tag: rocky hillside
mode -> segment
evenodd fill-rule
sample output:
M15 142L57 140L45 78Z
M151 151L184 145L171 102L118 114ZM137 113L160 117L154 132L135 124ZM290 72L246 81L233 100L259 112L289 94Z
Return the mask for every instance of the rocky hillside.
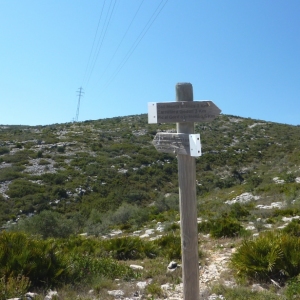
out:
M75 234L105 238L116 236L137 236L142 239L154 240L170 232L178 232L178 184L176 156L157 152L151 142L157 132L175 132L175 124L147 124L147 115L140 115L75 123L57 124L46 126L0 126L0 223L3 230L20 230L46 238L67 238ZM195 123L195 132L200 133L203 155L196 160L199 234L203 255L200 284L207 287L208 282L218 281L231 254L238 245L237 237L259 235L262 231L284 228L289 222L300 217L300 127L242 118L236 116L222 115L210 123ZM180 299L180 283L177 281L177 298L173 280L170 286L157 278L169 299ZM222 231L227 225L223 226L221 231L213 225L216 220L221 224L231 219L238 229ZM232 275L228 276L228 280L233 287Z

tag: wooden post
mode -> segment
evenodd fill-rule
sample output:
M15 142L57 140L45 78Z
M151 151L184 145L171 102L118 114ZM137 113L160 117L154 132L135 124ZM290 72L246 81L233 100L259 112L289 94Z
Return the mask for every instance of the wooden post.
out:
M199 300L199 272L198 247L197 209L196 186L196 171L195 158L188 155L178 154L178 166L179 188L179 201L180 209L181 231L182 263L183 290L184 300ZM191 83L178 83L176 86L176 101L193 101L193 89ZM194 134L194 123L177 123L177 133Z

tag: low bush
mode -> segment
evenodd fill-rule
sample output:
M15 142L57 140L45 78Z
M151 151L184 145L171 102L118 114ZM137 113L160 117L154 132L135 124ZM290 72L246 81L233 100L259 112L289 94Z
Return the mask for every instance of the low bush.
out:
M24 231L30 234L37 235L41 236L42 238L46 239L50 237L59 238L68 238L71 234L75 233L75 228L73 228L73 224L72 220L67 219L64 215L59 214L59 213L48 210L44 210L39 214L25 220L21 220L17 226L12 228L11 230Z
M124 264L117 261L110 257L102 251L98 252L101 247L101 242L96 240L88 240L76 237L67 240L63 239L54 239L40 240L35 237L29 236L24 233L16 232L2 232L0 235L0 273L1 285L27 288L31 282L31 287L56 287L65 284L79 284L89 282L94 276L101 276L112 279L118 278L127 280L136 276L130 268ZM27 278L20 276L18 274L23 274Z
M179 235L171 234L167 234L156 240L155 243L159 248L163 256L168 258L168 260L177 259L181 259L181 239Z
M266 291L253 291L246 287L241 286L231 287L226 286L222 285L217 285L212 288L212 292L218 295L222 295L222 299L233 300L246 300L244 299L251 300L286 300L286 298L275 294L270 291L264 290Z
M198 231L206 234L209 233L212 237L216 238L229 237L235 237L243 235L246 235L246 231L237 219L231 217L226 215L224 215L216 219L205 221L198 224Z
M29 278L28 278L23 275L19 275L15 277L11 276L8 277L4 276L0 278L0 300L5 300L11 298L20 298L24 296L28 291L29 286L30 288L30 283Z
M144 241L137 237L122 237L120 238L116 238L108 240L103 242L103 246L105 250L111 253L112 257L119 260L139 259L147 257L152 258L156 257L158 255L158 251L153 242L148 241Z
M288 281L286 286L285 289L285 295L286 295L288 299L294 299L299 300L300 298L300 276L298 275L297 277L293 278Z
M23 233L2 232L0 235L0 277L4 276L7 278L11 277L16 278L21 274L26 275L34 286L38 286L46 284L50 285L59 282L60 277L67 271L67 265L63 257L57 254L57 248L55 243L38 240L36 238L30 237Z
M295 219L293 220L282 230L284 233L292 235L299 238L300 236L300 221L299 219Z
M9 148L5 147L0 147L0 155L7 154L10 152Z
M9 181L20 177L24 177L25 176L21 173L20 172L24 170L24 167L18 166L11 166L13 167L8 167L0 169L0 182Z
M262 233L258 238L254 239L244 240L241 246L233 255L231 261L231 267L235 270L237 277L246 279L255 280L261 282L270 282L271 279L281 283L286 281L288 279L297 276L300 272L300 241L297 237L284 233L267 231L269 232Z

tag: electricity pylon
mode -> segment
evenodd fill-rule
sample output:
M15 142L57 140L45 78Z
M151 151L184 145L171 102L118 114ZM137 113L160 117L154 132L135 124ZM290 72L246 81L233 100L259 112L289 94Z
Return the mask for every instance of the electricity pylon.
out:
M77 91L78 97L78 102L77 109L76 113L75 122L78 122L79 111L80 107L80 102L81 98L83 95L84 94L82 86L81 88L80 86L79 91Z

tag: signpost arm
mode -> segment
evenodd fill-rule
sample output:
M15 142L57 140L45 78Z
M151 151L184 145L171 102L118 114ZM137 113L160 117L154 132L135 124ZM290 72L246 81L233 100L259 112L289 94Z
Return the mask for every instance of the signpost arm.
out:
M199 300L199 273L198 250L197 209L196 186L196 171L195 158L187 155L178 154L178 166L179 188L179 202L180 208L181 230L182 263L183 288L184 300ZM193 89L191 83L178 83L176 86L176 101L193 101ZM177 133L194 134L194 123L177 123Z

